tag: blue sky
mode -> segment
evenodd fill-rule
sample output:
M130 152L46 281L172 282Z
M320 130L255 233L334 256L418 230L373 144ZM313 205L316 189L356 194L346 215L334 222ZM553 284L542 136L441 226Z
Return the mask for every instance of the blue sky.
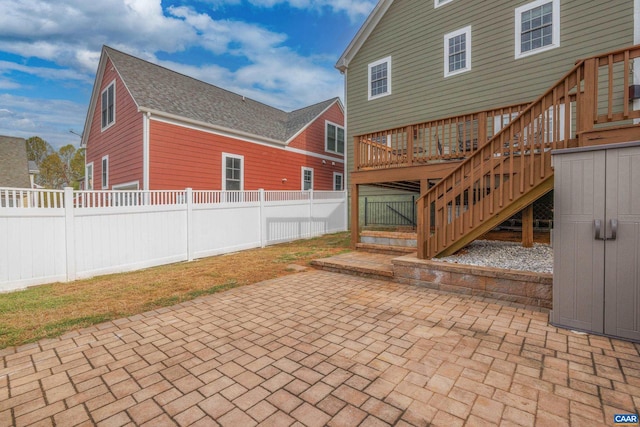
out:
M0 135L24 137L40 136L56 148L69 143L78 146L80 139L68 131L82 132L102 44L109 46L287 111L299 108L336 96L343 96L343 78L333 66L375 5L376 0L65 0L0 0Z

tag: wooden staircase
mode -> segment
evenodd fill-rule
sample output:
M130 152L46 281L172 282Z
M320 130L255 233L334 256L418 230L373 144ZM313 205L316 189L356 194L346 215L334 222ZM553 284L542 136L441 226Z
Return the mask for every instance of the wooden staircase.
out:
M640 57L639 45L579 61L565 76L485 142L478 141L478 147L448 175L443 178L418 199L417 247L419 258L425 259L452 254L530 204L553 188L552 150L572 147L628 141L640 139L640 127L630 121L640 118L640 111L632 109L628 89L631 83L633 59Z

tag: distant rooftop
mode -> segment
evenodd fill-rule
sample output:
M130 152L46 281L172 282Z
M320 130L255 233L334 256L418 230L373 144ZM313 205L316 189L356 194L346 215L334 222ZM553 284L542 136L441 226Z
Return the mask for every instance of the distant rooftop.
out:
M26 147L26 140L22 138L4 136L0 136L0 187L25 188L30 188L29 170Z

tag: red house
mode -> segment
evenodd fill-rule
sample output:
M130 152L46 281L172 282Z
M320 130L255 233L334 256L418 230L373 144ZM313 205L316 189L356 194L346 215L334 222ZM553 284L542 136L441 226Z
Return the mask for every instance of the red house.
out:
M344 179L344 109L339 99L335 98L291 112L283 111L104 46L98 68L83 134L82 144L86 149L86 189L132 190L181 189L189 187L198 190L342 190Z

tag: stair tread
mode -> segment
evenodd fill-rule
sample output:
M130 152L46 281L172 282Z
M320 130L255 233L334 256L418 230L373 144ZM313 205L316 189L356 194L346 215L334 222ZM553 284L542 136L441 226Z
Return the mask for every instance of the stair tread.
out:
M367 250L378 250L384 252L399 253L403 253L403 254L416 252L417 248L414 246L404 246L390 245L371 243L363 243L361 242L356 244L356 249Z

